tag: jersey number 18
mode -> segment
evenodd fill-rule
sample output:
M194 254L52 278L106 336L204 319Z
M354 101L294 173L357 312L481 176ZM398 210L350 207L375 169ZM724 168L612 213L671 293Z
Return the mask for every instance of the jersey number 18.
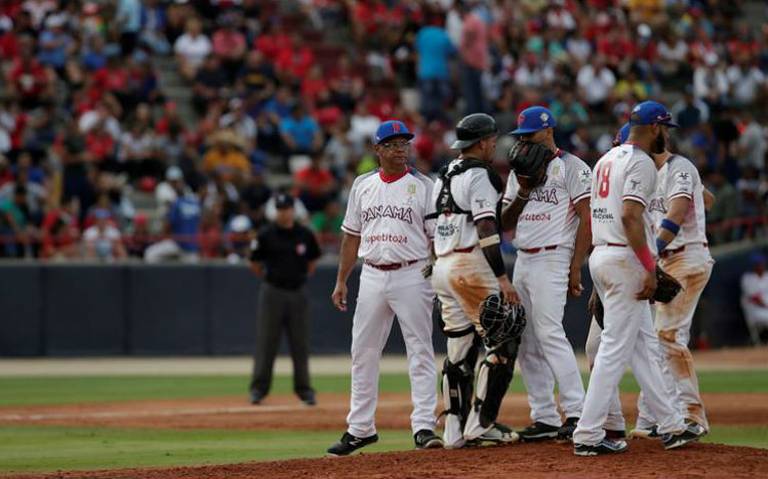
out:
M598 195L602 198L608 197L609 193L609 179L611 167L612 162L608 161L600 165L597 171L598 191Z

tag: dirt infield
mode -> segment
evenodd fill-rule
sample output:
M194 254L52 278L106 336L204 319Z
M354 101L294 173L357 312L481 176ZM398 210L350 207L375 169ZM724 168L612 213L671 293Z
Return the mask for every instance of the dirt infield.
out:
M187 429L198 428L216 428L258 430L343 430L349 401L347 394L319 394L319 406L311 408L304 406L293 396L270 396L260 406L250 406L244 397L232 397L174 400L133 401L55 406L0 407L0 425L38 424L76 426L96 426ZM768 394L753 393L733 394L712 393L703 395L710 422L719 425L768 425ZM407 393L381 395L377 416L377 427L384 429L408 429L411 404ZM527 424L529 411L525 394L508 394L505 398L499 421L514 425ZM622 394L624 412L633 420L636 414L636 394Z
M409 478L459 478L518 477L527 479L578 478L611 478L630 477L634 479L655 478L745 478L764 477L768 467L768 450L707 444L696 444L676 451L664 451L658 441L637 440L630 442L630 450L625 454L609 457L580 458L572 455L572 446L565 444L516 444L505 446L458 450L411 451L376 454L363 454L345 458L309 459L213 466L154 469L132 469L26 476L10 476L16 479L35 477L54 478L68 478L133 479L139 477L148 479L221 478L235 479L244 478L292 479L299 478L343 478L360 477L368 479Z

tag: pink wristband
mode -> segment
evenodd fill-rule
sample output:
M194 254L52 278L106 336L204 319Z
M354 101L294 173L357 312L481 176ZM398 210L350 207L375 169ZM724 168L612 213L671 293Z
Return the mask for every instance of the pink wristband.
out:
M645 245L639 250L634 250L637 257L645 269L649 272L655 271L655 262L651 253L647 245Z

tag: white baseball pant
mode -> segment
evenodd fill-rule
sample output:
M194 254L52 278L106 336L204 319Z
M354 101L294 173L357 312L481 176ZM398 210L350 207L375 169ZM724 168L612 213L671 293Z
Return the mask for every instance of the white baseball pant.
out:
M432 339L433 324L432 315L434 293L428 280L424 279L421 272L426 262L419 261L414 264L393 271L382 271L364 264L362 271L356 309L353 320L351 354L352 358L350 411L347 417L348 433L358 437L367 437L376 433L375 416L378 393L380 359L396 314L404 339L407 352L413 409L411 416L411 425L414 433L422 429L434 430L436 424L435 411L437 403L437 376Z
M685 428L683 417L672 404L665 390L661 368L651 349L655 338L649 302L636 300L635 296L642 288L645 271L630 247L597 246L590 258L590 271L604 308L604 328L586 395L583 412L574 434L573 443L595 445L605 437L604 427L611 401L620 380L629 364L644 393L647 403L654 416L658 418L658 429L661 434L682 432Z
M526 311L527 325L522 337L518 359L528 396L532 420L559 427L562 421L554 397L555 379L558 383L560 404L566 417L581 417L585 392L573 349L566 336L562 322L567 297L568 279L572 250L566 247L531 254L519 250L514 270L513 285Z

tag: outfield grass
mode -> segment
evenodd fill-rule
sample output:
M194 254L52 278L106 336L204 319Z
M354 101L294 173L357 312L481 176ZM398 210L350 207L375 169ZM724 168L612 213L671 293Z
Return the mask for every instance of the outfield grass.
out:
M0 406L56 404L151 399L170 399L241 395L246 396L249 378L245 376L181 376L163 377L149 376L97 377L10 377L0 378ZM722 372L701 372L698 377L703 392L729 392L733 393L768 392L768 373L760 370L745 370ZM349 392L349 375L331 375L312 378L315 388L320 392L345 393ZM409 390L407 374L386 374L381 377L381 390L391 392L405 392ZM277 376L273 388L273 393L292 393L292 379L288 376ZM631 375L626 375L621 384L622 391L637 392L639 388ZM524 392L522 381L517 374L509 388L513 392Z
M175 430L117 429L111 428L72 428L53 426L0 427L0 473L123 468L131 467L218 464L298 458L321 457L328 446L338 439L339 432L305 431ZM755 447L768 448L768 427L731 427L716 426L704 441ZM380 442L367 448L366 452L380 452L412 449L413 445L410 430L380 430Z

